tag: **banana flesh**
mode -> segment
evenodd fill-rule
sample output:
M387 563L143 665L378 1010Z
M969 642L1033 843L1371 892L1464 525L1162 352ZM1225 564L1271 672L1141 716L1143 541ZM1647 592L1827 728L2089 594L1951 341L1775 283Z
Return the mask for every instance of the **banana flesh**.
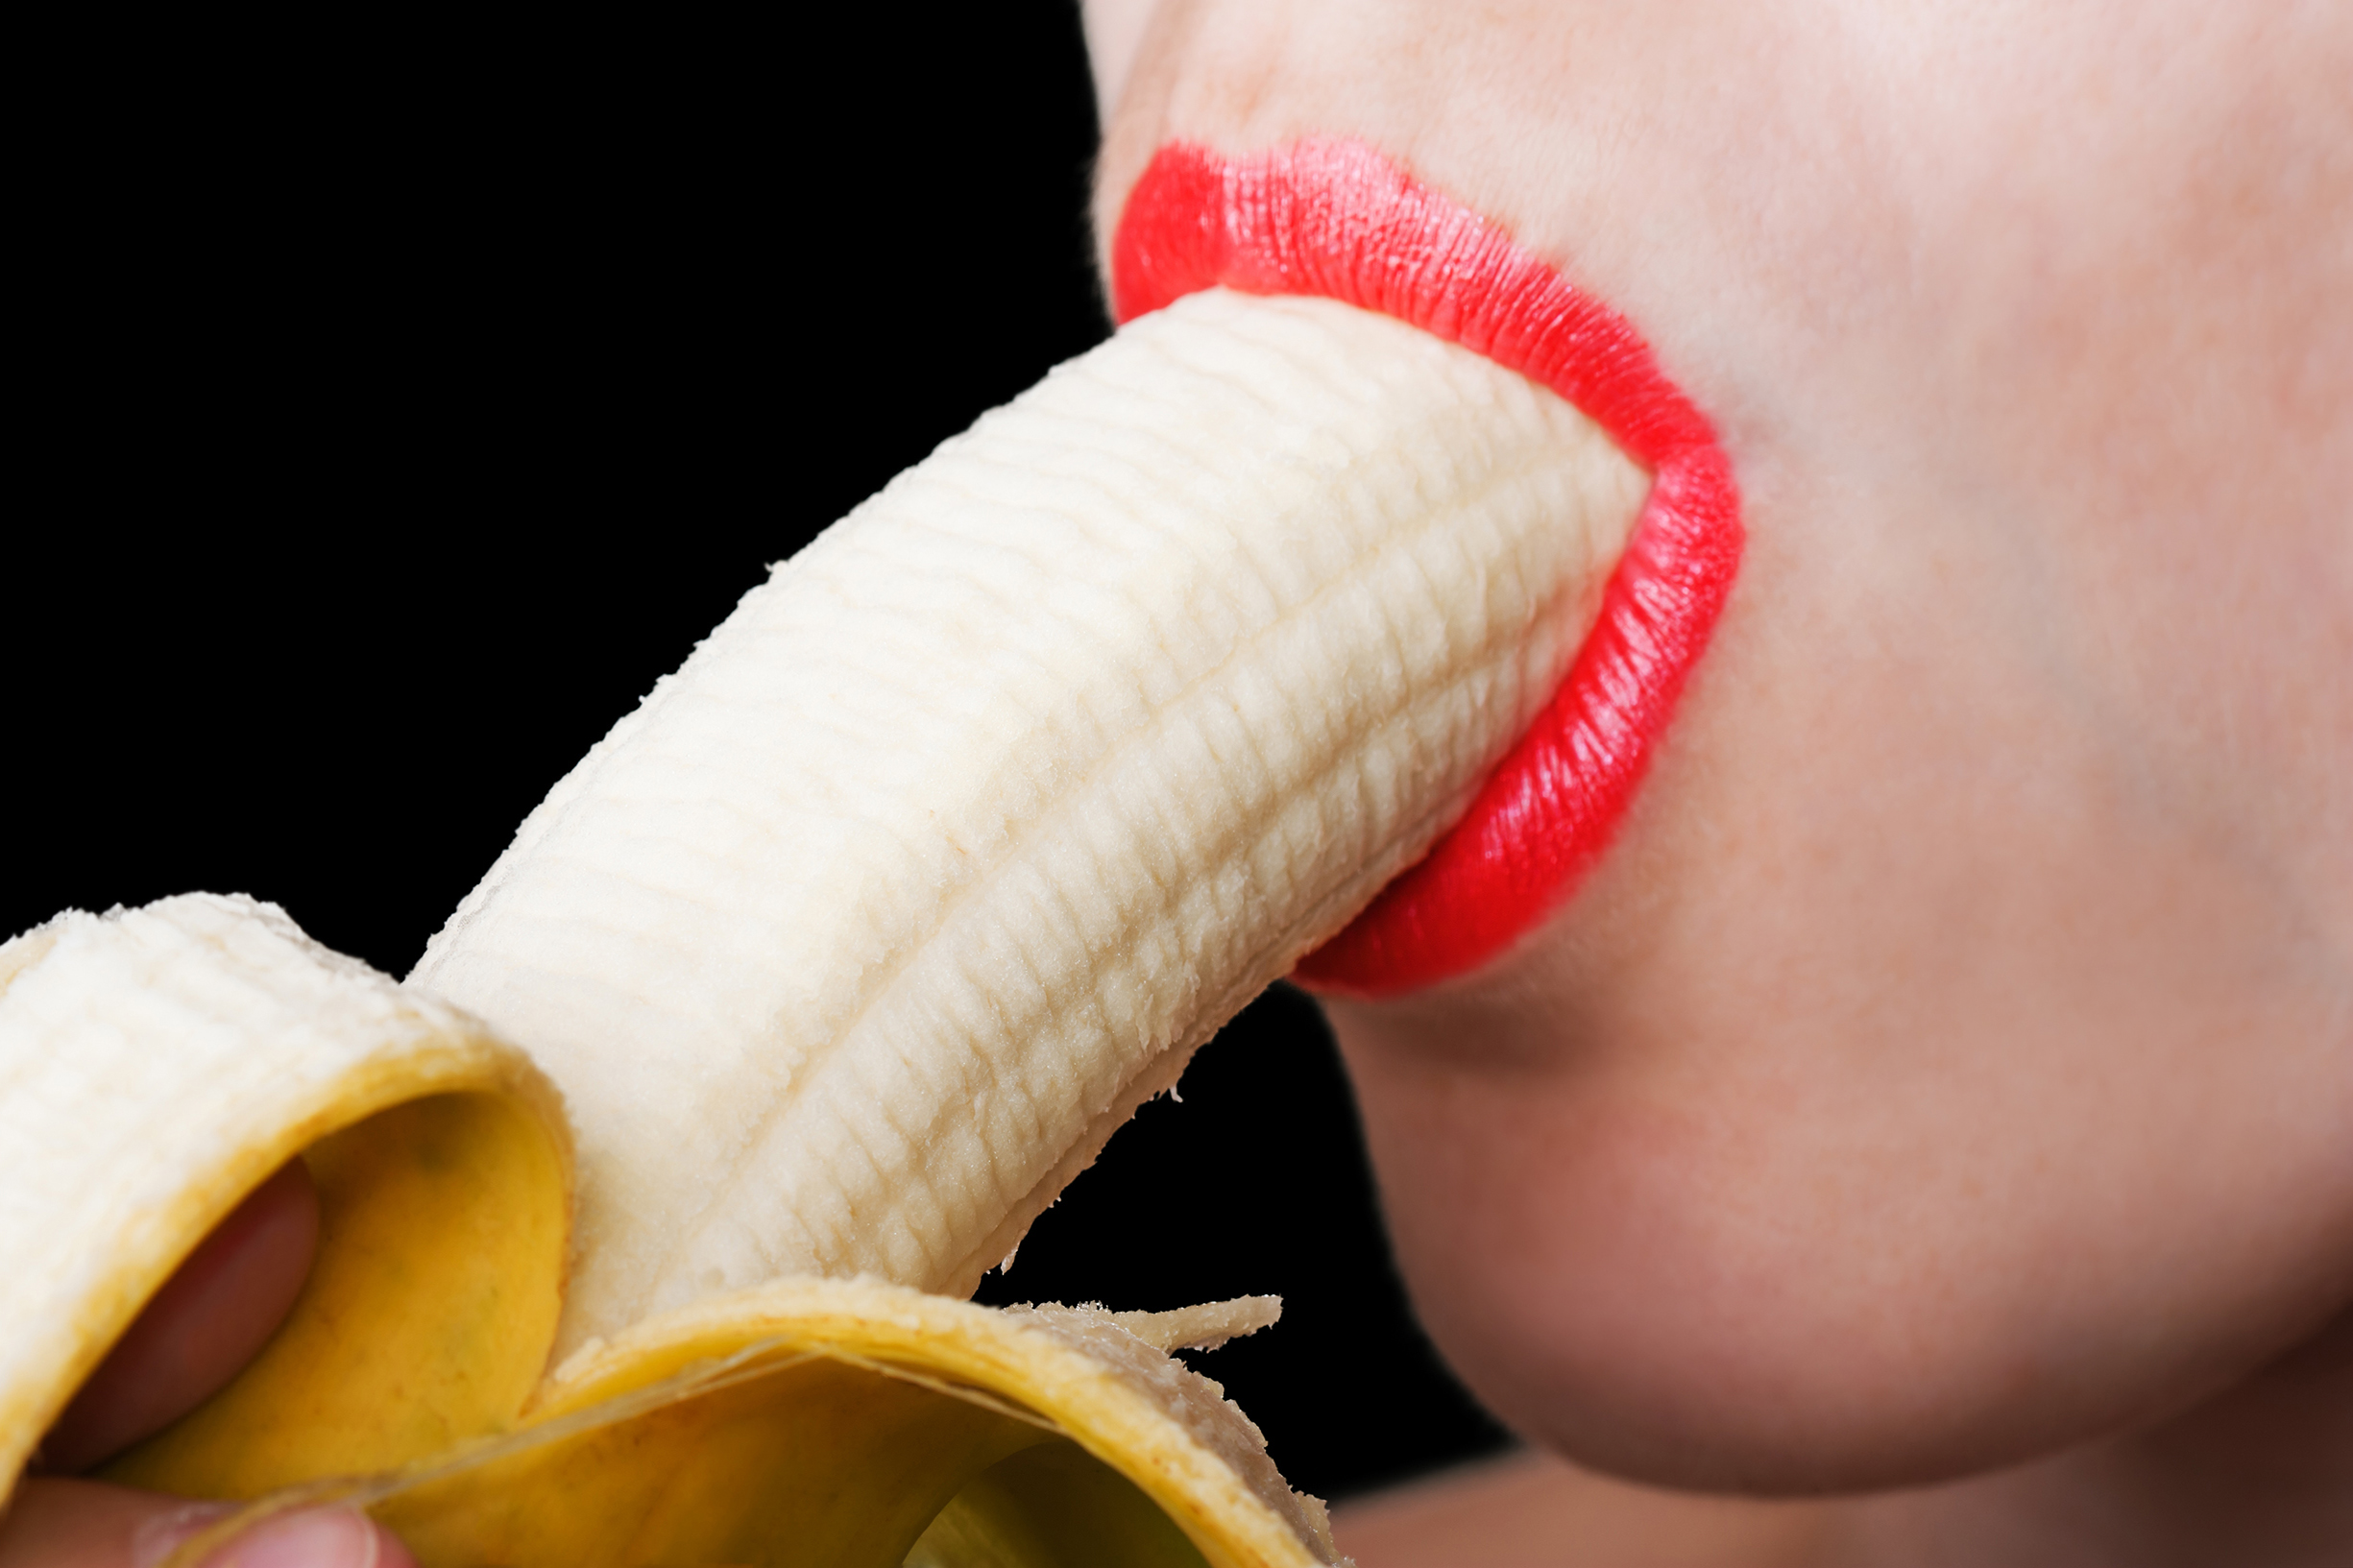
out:
M964 1296L1143 1100L1172 1086L1192 1049L1429 846L1552 691L1593 617L1648 481L1589 422L1555 394L1412 327L1329 301L1247 298L1214 290L1140 320L934 453L784 566L554 789L410 977L524 1042L565 1089L582 1146L582 1259L560 1340L566 1350L660 1311L782 1275L871 1276Z
M0 1125L53 1181L8 1183L9 1321L29 1331L0 1345L0 1436L12 1474L146 1295L234 1202L289 1156L308 1163L322 1197L320 1256L286 1323L250 1368L192 1415L110 1462L107 1479L173 1492L260 1501L178 1555L191 1564L259 1511L345 1498L396 1528L425 1563L617 1568L651 1561L824 1561L837 1568L897 1568L904 1560L1055 1568L1116 1557L1141 1564L1301 1565L1333 1557L1321 1507L1284 1487L1254 1427L1160 1347L1212 1342L1271 1321L1273 1303L1248 1300L1172 1314L985 1309L872 1281L784 1280L640 1324L546 1375L566 1253L570 1148L553 1092L528 1061L469 1018L306 941L275 907L199 894L104 918L71 913L0 949L0 1060L11 1072Z
M1320 1507L1284 1487L1254 1427L1164 1351L1261 1327L1263 1302L1162 1314L982 1310L959 1300L1144 1098L1172 1086L1192 1049L1429 846L1561 679L1644 496L1646 477L1556 396L1411 328L1337 303L1206 294L1143 320L935 454L784 567L559 785L402 984L315 946L272 906L201 894L101 917L70 913L0 948L0 1459L12 1478L77 1387L195 1242L282 1162L303 1157L322 1194L322 1250L286 1327L227 1390L109 1466L114 1480L279 1508L290 1498L350 1495L402 1531L427 1563L806 1559L868 1565L1084 1562L1298 1564L1333 1558Z

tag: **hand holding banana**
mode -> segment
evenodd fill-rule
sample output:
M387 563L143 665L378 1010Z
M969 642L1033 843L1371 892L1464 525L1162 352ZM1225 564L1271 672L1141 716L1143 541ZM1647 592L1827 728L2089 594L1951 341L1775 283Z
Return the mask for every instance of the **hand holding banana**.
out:
M1339 1001L1400 1253L1435 1335L1524 1432L1660 1481L1814 1489L2004 1477L1856 1510L1888 1543L2021 1527L2033 1502L2098 1493L2116 1464L2026 1463L2073 1442L2109 1443L2147 1497L2224 1501L2218 1541L2341 1521L2347 1361L2321 1353L2201 1417L2211 1395L2301 1339L2324 1353L2345 1298L2344 31L2314 7L2260 27L2162 7L2058 9L2027 56L1995 28L1781 8L1091 8L1106 103L1116 101L1101 184L1109 216L1151 195L1163 221L1116 250L1123 307L1211 285L1337 296L1427 326L1599 417L1652 481L1645 512L1572 660L1527 638L1482 665L1446 635L1512 723L1449 729L1461 715L1413 685L1294 708L1185 709L1204 671L1197 632L1254 650L1359 580L1249 556L1251 599L1155 642L1105 615L1105 669L1076 705L1001 663L986 681L910 704L894 643L873 669L874 710L820 716L809 754L908 764L881 792L785 758L811 864L848 915L805 916L731 867L768 852L729 714L812 712L788 679L747 678L746 645L788 642L788 576L575 774L435 947L454 1007L307 950L263 909L188 900L110 922L67 922L10 950L19 977L0 1005L108 1046L143 1022L204 1042L232 998L257 1058L309 1065L250 1091L222 1067L203 1147L124 1133L159 1174L158 1214L196 1193L177 1243L137 1223L85 1219L110 1240L90 1273L61 1260L9 1363L36 1434L195 1228L298 1142L319 1172L320 1291L353 1236L402 1274L453 1275L436 1387L337 1426L367 1449L338 1460L428 1553L537 1537L582 1497L648 1532L620 1551L716 1554L694 1531L803 1529L652 1493L651 1451L727 1478L823 1434L796 1474L850 1469L855 1548L922 1561L1058 1559L1040 1520L1084 1516L1136 1560L1296 1561L1321 1547L1312 1510L1171 1392L1153 1345L1264 1320L1238 1306L1210 1323L960 1316L970 1309L885 1283L769 1278L814 1266L955 1285L1159 1081L1227 990L1274 972L1345 923L1361 887L1330 863L1404 865L1454 810L1467 813L1412 882L1325 944L1309 971L1359 999L1506 955L1442 997ZM1512 941L1589 860L1639 768L1728 569L1724 469L1679 417L1621 422L1608 332L1566 389L1516 326L1456 309L1492 278L1476 223L1307 134L1350 133L1470 197L1655 331L1666 360L1721 421L1756 492L1747 618L1588 895L1537 936ZM229 1469L292 1400L368 1387L363 1355L393 1319L362 1310L352 1344L265 1356L182 1435L125 1462ZM1317 725L1427 724L1435 773L1335 761ZM875 599L984 664L967 601L891 585ZM477 1245L420 1233L437 1180L497 1197ZM1295 195L1320 176L1388 205L1354 248ZM942 784L879 731L934 727L986 760ZM961 590L1018 596L1022 564L946 529ZM575 1122L546 1114L539 1039L581 1076ZM1521 805L1570 829L1514 884ZM131 1202L62 1152L49 1201ZM1033 770L978 692L1010 692L1043 741ZM1219 886L1166 885L1166 841L1230 869ZM874 1487L868 1459L907 1435L923 1460L906 1485ZM567 1181L580 1195L581 1291L559 1291ZM1045 663L1064 606L1005 643ZM633 1098L691 1146L632 1143ZM1164 736L1162 777L1127 758L1121 733ZM1183 744L1220 786L1187 817ZM685 1064L674 1081L630 1057L641 1033ZM75 1122L72 1075L38 1087Z
M1319 1509L1279 1484L1251 1428L1160 1352L1261 1326L1250 1306L1158 1319L988 1313L903 1288L961 1294L1208 1033L1429 847L1560 684L1646 492L1645 475L1558 396L1459 348L1349 305L1206 294L1154 314L934 456L781 571L552 794L402 988L315 949L267 907L196 897L110 917L64 916L6 949L11 1144L36 1151L10 1314L29 1328L6 1383L12 1468L189 1244L297 1153L321 1189L321 1252L291 1317L256 1363L194 1413L111 1462L109 1475L167 1490L248 1498L341 1476L428 1561L819 1556L886 1565L987 1548L1057 1562L1055 1519L1093 1521L1065 1546L1133 1538L1137 1560L1288 1561L1330 1555Z

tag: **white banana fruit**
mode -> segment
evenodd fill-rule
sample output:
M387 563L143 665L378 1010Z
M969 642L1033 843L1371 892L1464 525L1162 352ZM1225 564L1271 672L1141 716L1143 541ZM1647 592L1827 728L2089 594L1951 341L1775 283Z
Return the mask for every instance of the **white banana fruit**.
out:
M579 1568L675 1561L827 1562L831 1568L1053 1568L1075 1562L1295 1567L1334 1557L1321 1507L1283 1484L1254 1426L1165 1350L1216 1343L1273 1322L1279 1304L1259 1298L1159 1315L1053 1308L996 1312L872 1281L784 1280L645 1321L546 1374L568 1249L569 1142L554 1090L520 1052L461 1013L307 941L279 910L242 899L193 894L102 917L71 912L0 948L0 1138L16 1158L0 1189L0 1463L13 1480L36 1439L189 1246L284 1159L300 1153L320 1194L320 1249L294 1312L251 1366L194 1412L110 1463L109 1479L209 1497L261 1500L178 1551L167 1568L195 1563L255 1513L320 1500L354 1502L395 1528L427 1567L492 1561Z
M563 1412L688 1355L823 1360L1013 1400L987 1465L1052 1430L1129 1478L1212 1562L1274 1562L1322 1529L1240 1439L1117 1390L1177 1385L1116 1346L1151 1324L1019 1323L934 1297L966 1295L1142 1100L1172 1086L1194 1048L1431 845L1563 678L1643 501L1648 477L1557 395L1414 328L1332 302L1206 293L1142 319L936 452L778 570L552 792L400 986L315 948L267 907L197 897L105 919L70 915L0 950L0 1128L13 1171L0 1185L0 1458L9 1473L171 1266L239 1196L297 1151L321 1171L330 1228L374 1223L430 1299L444 1271L506 1301L483 1311L445 1392L312 1461L250 1436L289 1395L336 1386L335 1409L396 1403L367 1370L433 1361L391 1330L382 1351L278 1349L206 1409L125 1460L125 1478L244 1496L317 1474L414 1467L468 1435L518 1432L512 1473L604 1475ZM356 1243L326 1246L304 1301L368 1272ZM457 1514L404 1513L426 1484L382 1492L384 1512L428 1538ZM477 1189L503 1194L495 1220L419 1220ZM466 1152L456 1186L400 1155L417 1142ZM985 1486L942 1531L993 1529ZM562 1281L573 1144L579 1152L570 1280ZM1016 1494L1062 1460L989 1474ZM1110 1383L1055 1360L1082 1339ZM982 1443L938 1484L978 1485Z
M783 567L555 788L410 976L524 1043L565 1089L583 1147L583 1264L567 1305L566 1346L710 1292L788 1274L871 1275L965 1295L1143 1100L1172 1086L1193 1049L1427 848L1555 688L1588 628L1647 488L1645 476L1565 399L1474 354L1386 318L1320 299L1253 299L1213 290L1139 321L934 454Z

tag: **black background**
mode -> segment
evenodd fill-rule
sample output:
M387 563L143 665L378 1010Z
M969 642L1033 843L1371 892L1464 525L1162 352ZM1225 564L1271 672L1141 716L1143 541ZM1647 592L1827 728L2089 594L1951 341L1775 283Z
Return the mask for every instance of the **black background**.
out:
M781 559L898 470L1105 332L1084 211L1095 115L1073 8L1033 0L993 8L841 8L815 38L759 22L739 33L568 22L560 36L143 35L62 48L12 225L28 279L19 302L14 480L0 589L8 709L2 929L202 887L275 900L323 942L400 974L546 787ZM1201 1360L1264 1428L1293 1484L1334 1497L1501 1443L1413 1328L1389 1265L1345 1080L1313 1004L1278 989L1201 1052L1175 1102L1152 1104L1035 1229L983 1300L1084 1299L1149 1309L1257 1291L1287 1298L1282 1326Z

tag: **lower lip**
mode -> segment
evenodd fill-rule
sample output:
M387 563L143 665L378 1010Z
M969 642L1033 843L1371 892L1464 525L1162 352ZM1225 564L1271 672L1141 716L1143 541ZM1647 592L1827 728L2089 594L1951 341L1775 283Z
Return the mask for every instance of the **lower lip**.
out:
M1317 991L1371 997L1396 996L1470 971L1501 954L1566 900L1613 836L1726 599L1743 547L1737 487L1709 421L1662 374L1651 350L1632 326L1472 211L1418 182L1372 149L1350 141L1314 141L1242 160L1178 142L1159 150L1128 196L1112 249L1114 312L1121 323L1215 285L1261 295L1317 295L1382 312L1466 347L1557 391L1602 426L1654 476L1644 512L1608 586L1599 617L1553 700L1486 783L1462 820L1347 927L1298 964L1292 977Z

